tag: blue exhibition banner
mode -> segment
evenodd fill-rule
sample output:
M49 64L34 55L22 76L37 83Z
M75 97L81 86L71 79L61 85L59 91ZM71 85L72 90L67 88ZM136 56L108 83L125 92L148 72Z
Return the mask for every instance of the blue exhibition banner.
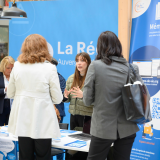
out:
M131 158L129 159L136 160L160 160L160 154L159 150L160 146L160 43L160 0L133 0L133 9L131 41L130 55L129 62L139 65L139 72L141 76L149 91L151 99L150 100L150 106L152 117L152 121L143 125L139 125L140 130L137 134L137 136L132 149Z
M54 58L58 59L58 71L66 80L70 75L74 73L75 69L75 58L76 54L83 51L88 53L93 61L96 55L96 51L97 39L101 32L108 30L113 31L118 36L118 0L114 0L110 1L106 0L66 0L58 0L56 1L36 1L20 2L16 2L19 9L24 10L27 14L28 18L24 19L14 19L10 20L9 27L9 55L15 59L19 56L20 52L21 46L24 40L28 35L37 33L41 35L46 38L50 51ZM68 105L70 104L65 104L66 118L65 116L64 121L69 123L70 115L68 112Z

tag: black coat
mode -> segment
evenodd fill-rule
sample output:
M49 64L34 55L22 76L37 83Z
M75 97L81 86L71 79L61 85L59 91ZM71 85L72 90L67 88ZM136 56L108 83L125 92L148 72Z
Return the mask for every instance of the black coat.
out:
M5 86L3 74L4 73L0 72L0 114L4 113L3 112L4 100L5 96L4 92Z

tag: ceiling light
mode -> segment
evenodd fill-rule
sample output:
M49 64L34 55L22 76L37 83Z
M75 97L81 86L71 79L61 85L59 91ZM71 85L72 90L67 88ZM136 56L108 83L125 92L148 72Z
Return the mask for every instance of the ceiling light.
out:
M24 11L17 8L17 3L16 5L15 0L13 0L12 7L1 12L1 18L27 18L27 15L25 11L24 13Z

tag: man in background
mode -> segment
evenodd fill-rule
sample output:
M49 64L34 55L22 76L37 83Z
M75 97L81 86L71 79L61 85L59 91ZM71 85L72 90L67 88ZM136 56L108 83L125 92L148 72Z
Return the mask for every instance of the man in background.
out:
M56 110L56 113L58 115L59 123L63 123L63 119L65 115L65 110L64 110L64 103L62 102L60 104L56 104L55 107L57 108L55 109ZM66 86L66 81L63 76L60 73L58 73L59 81L60 82L60 87L63 95ZM55 58L52 58L51 62L52 64L57 66L58 65L58 61ZM63 153L58 155L57 155L57 160L63 160L64 154ZM58 109L58 111L56 109ZM59 113L57 113L59 111ZM59 115L61 116L59 117Z
M60 123L64 122L63 121L63 119L65 115L64 107L64 103L62 102L59 104L57 104L55 105L58 110L59 110L61 119L59 122ZM58 72L59 81L60 83L60 87L63 95L66 86L66 82L63 76L59 73ZM52 58L51 63L57 66L58 65L58 61L54 58Z

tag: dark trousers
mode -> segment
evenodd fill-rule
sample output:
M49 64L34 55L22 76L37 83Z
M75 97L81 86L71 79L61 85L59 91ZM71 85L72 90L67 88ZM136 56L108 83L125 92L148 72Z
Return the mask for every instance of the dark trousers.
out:
M74 130L76 126L77 127L82 127L83 129L84 124L84 120L85 116L79 115L72 115L71 113L70 120L70 130ZM78 151L76 154L72 155L71 155L68 153L66 153L66 155L65 160L86 160L88 155L88 153L86 152L82 152Z
M19 160L34 160L34 152L36 155L36 160L50 160L51 156L51 139L34 139L27 137L18 137L19 145Z
M66 155L65 160L86 160L88 155L88 152L83 152L79 151L73 155L71 155L68 153L66 153ZM97 160L99 160L98 158Z
M8 123L10 112L10 99L4 99L3 112L4 113L0 114L0 126L4 126L5 125L3 124L8 125Z
M74 130L75 127L83 127L84 120L84 116L78 115L72 115L71 113L70 120L70 130Z
M130 160L130 155L133 143L136 136L136 134L133 134L133 135L120 139L119 137L117 140L103 139L96 137L92 136L91 141L90 147L87 160L105 160L107 157L111 144L114 143L113 150L113 160Z

